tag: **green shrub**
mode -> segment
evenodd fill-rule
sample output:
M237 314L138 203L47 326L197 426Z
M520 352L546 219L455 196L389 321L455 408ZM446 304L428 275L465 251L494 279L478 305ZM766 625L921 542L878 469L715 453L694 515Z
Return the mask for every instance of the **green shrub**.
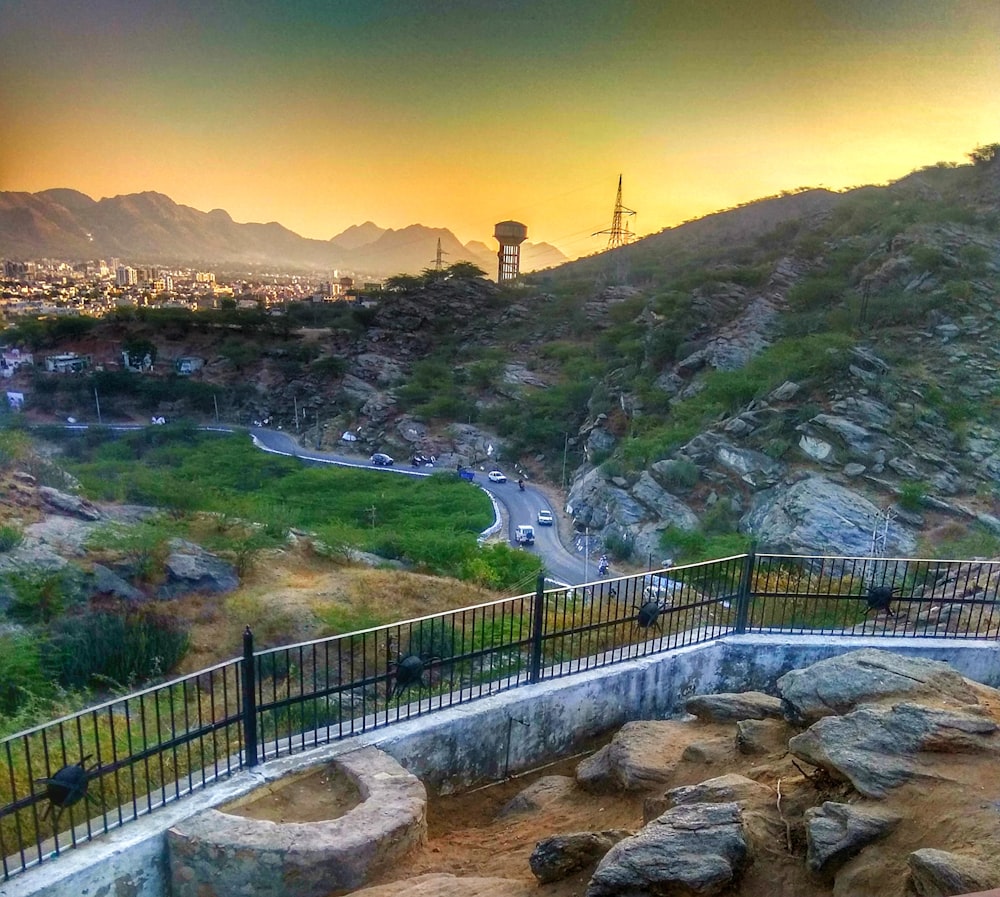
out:
M0 580L0 589L8 596L9 604L7 614L11 619L26 624L47 623L64 613L69 606L80 598L79 583L73 571L64 568L56 570L44 568L19 567L5 572Z
M49 696L52 686L42 670L39 642L28 633L2 633L0 637L0 716L12 716L33 698Z
M687 490L693 488L698 482L700 478L700 472L696 463L685 459L665 462L657 468L659 477L663 484L668 488Z
M909 481L902 484L900 488L899 499L899 504L902 509L909 511L918 511L923 505L927 495L927 488L926 484L920 481Z
M50 641L46 661L52 674L63 686L74 687L108 686L129 687L166 674L175 668L187 652L189 641L188 634L176 620L145 607L133 608L122 607L116 610L104 610L63 617L50 627Z
M2 524L0 527L0 553L10 551L17 547L23 540L23 532L19 526L12 524Z

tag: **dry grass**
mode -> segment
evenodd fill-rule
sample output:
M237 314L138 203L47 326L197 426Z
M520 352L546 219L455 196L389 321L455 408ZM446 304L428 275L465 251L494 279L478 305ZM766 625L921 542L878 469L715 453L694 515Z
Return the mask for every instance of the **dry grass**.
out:
M194 672L241 653L244 627L250 625L258 649L283 645L422 616L508 597L476 586L441 577L331 562L302 547L264 553L238 590L226 596L194 595L177 600L163 610L180 618L191 630L191 648L178 673Z

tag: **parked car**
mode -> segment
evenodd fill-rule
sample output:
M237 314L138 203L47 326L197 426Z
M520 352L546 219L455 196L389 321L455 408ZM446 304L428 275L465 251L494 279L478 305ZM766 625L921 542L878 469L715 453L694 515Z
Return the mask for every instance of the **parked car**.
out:
M551 526L554 522L554 517L552 512L547 509L542 509L538 511L537 518L537 524L542 525Z
M394 463L394 459L385 453L377 452L370 457L371 463L377 466L392 466Z
M499 470L491 470L487 475L489 480L494 483L507 483L507 477Z

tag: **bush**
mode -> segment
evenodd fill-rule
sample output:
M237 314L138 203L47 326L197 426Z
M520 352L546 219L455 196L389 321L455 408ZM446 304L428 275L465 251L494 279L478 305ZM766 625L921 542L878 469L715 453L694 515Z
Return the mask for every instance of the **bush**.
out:
M112 610L93 611L63 618L51 626L49 650L46 661L52 675L62 684L69 687L105 686L128 687L168 673L182 660L189 647L188 633L177 621L146 608L119 608Z
M46 696L51 690L50 682L42 670L39 646L37 641L26 633L0 633L0 716L12 716L33 698Z
M8 615L11 619L26 624L47 623L59 616L79 597L78 584L69 570L20 567L6 572L3 576L0 591L5 592L9 600Z
M23 533L20 527L13 524L4 524L0 526L0 552L5 552L10 551L20 545L23 539Z

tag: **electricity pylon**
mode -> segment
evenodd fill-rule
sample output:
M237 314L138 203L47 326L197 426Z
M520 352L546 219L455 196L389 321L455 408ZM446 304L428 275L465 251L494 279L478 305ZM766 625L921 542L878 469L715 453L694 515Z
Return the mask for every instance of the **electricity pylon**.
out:
M436 270L440 271L443 267L443 255L450 254L442 250L441 241L440 236L437 240L437 247L436 256L433 262Z
M628 226L627 221L623 226L623 217L636 215L635 211L624 207L622 203L622 177L620 173L611 229L597 231L594 235L609 234L608 249L614 249L629 243L634 235Z

